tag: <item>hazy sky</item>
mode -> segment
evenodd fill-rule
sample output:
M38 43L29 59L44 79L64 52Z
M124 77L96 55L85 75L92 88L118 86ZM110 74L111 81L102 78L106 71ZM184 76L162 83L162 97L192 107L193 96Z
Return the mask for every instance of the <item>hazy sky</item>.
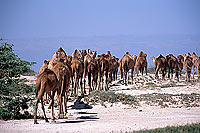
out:
M97 50L99 54L105 53L109 49L113 55L121 58L126 51L128 51L132 54L137 54L142 50L148 54L148 62L149 66L153 63L150 57L159 55L161 53L165 55L172 53L176 55L194 51L200 53L200 0L0 0L0 37L6 38L10 42L15 44L14 48L19 57L25 60L31 61L35 61L38 63L32 68L38 71L45 59L50 59L54 53L59 47L63 47L68 54L72 54L75 49L88 49Z
M105 35L127 35L131 34L136 35L169 34L200 34L200 0L0 0L0 36L3 36L7 38L28 38L47 37L70 36L82 36Z

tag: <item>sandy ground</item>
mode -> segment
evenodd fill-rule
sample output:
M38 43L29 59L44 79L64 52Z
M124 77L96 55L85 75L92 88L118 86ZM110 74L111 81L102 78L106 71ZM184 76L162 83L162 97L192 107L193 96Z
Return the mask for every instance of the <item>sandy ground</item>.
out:
M91 109L72 109L70 105L75 104L71 101L68 105L68 119L56 119L56 123L47 123L43 120L38 120L39 124L33 124L33 120L18 120L0 121L0 132L64 132L123 132L136 130L147 129L151 129L161 127L182 125L196 123L200 123L200 107L193 107L171 108L163 108L156 106L151 106L144 104L142 104L136 108L129 105L125 105L119 102L113 104L105 102L105 106L103 106L98 103L95 105L90 105ZM146 76L138 76L134 81L133 85L126 86L122 85L120 80L113 82L113 86L109 89L117 93L123 93L131 95L150 94L154 93L167 94L190 94L195 93L200 94L200 83L194 82L188 83L184 81L184 77L178 82L175 80L162 80L158 81L153 79L154 75L150 75ZM52 117L50 114L51 110L48 110L46 105L46 110L48 118ZM38 116L43 114L40 107L39 108ZM34 76L29 79L34 83ZM56 114L58 112L57 107L55 110ZM171 87L168 85L174 85ZM31 111L33 112L33 108Z

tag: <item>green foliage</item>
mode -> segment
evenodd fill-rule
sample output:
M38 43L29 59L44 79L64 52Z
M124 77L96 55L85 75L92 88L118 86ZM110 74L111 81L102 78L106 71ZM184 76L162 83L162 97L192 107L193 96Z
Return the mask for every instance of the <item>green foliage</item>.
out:
M179 126L177 127L173 126L169 126L165 128L160 128L149 130L134 131L131 133L199 133L200 131L200 124L193 124L191 125Z
M31 115L27 112L23 110L28 108L28 104L32 99L28 97L28 93L32 92L34 91L33 86L29 86L25 84L26 80L24 79L19 79L20 75L21 75L25 73L33 72L34 71L29 68L36 62L30 62L22 60L15 54L13 48L13 43L12 45L5 43L1 43L0 50L0 118L3 119L15 119L26 118L30 118ZM24 112L23 114L20 112Z

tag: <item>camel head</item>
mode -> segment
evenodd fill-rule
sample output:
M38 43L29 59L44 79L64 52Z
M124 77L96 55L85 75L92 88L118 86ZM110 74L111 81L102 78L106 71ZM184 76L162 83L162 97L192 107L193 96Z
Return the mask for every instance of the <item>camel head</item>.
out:
M155 57L154 56L150 58L153 60L153 61L155 65Z
M48 66L48 65L50 61L51 60L44 60L44 64Z

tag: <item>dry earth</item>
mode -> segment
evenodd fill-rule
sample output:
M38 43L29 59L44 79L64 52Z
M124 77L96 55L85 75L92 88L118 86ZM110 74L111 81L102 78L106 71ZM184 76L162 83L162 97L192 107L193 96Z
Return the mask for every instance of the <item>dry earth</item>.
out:
M148 76L139 76L134 78L134 84L126 86L122 85L120 80L113 82L110 90L116 94L121 93L134 96L139 96L143 94L166 94L177 95L186 94L190 95L197 94L197 98L193 101L189 103L190 105L185 106L185 103L175 103L170 106L164 107L158 106L155 104L147 104L147 101L139 101L139 106L125 105L120 102L116 103L112 103L104 102L103 105L99 103L80 104L76 104L76 102L68 102L68 119L57 119L55 124L47 123L43 120L38 120L39 124L33 124L33 120L18 120L0 121L0 132L63 132L121 132L145 129L151 129L161 127L182 125L194 123L200 123L200 85L197 81L193 81L189 83L184 81L184 75L178 83L175 79L171 80L154 80L154 74L148 74ZM35 77L28 77L30 82L34 83ZM50 110L48 110L46 105L46 110L48 118L50 118ZM42 112L40 106L38 115L42 116ZM72 109L72 105L76 105L77 107L76 109ZM28 110L33 113L33 107ZM56 115L58 111L56 107Z

